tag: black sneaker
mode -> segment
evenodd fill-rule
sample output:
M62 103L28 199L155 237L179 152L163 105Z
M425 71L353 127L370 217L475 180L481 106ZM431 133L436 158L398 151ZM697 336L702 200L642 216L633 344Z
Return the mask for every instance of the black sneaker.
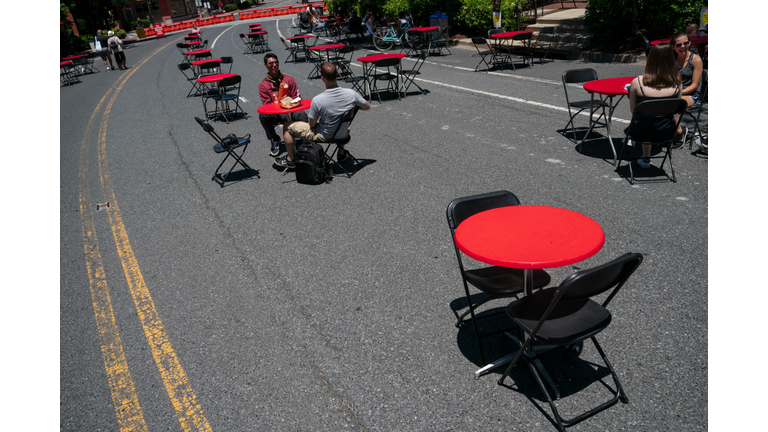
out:
M277 141L271 141L270 155L273 156L277 156L280 152L280 142L279 140Z
M294 161L290 161L287 156L285 156L281 158L275 158L274 162L277 166L281 167L290 168L295 168L295 164Z
M340 149L337 155L337 161L340 163L342 163L349 159L350 155L349 153L345 151L341 151L341 149Z
M672 148L677 149L679 149L683 147L686 141L688 132L688 128L686 127L682 127L682 131L679 135L678 133L673 140L672 144Z

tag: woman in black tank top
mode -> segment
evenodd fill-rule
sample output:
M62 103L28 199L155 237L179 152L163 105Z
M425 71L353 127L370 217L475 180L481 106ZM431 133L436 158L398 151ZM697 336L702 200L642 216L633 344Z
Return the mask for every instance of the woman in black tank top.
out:
M676 65L682 79L683 91L683 99L686 100L688 107L692 107L698 102L699 94L698 85L702 75L703 67L703 62L700 56L690 51L690 42L688 36L685 32L678 32L670 38L670 44L674 47Z
M653 46L648 53L646 65L643 75L634 79L630 85L629 95L630 99L630 108L633 112L636 105L645 100L656 98L680 97L682 89L681 78L675 66L673 48L666 43ZM645 131L644 136L650 140L655 138L669 135L677 123L677 116L668 119L656 120L646 123L633 118L634 128ZM641 167L646 168L650 167L650 158L651 146L644 143L642 147L643 157L637 161ZM676 133L681 133L681 129L678 125Z

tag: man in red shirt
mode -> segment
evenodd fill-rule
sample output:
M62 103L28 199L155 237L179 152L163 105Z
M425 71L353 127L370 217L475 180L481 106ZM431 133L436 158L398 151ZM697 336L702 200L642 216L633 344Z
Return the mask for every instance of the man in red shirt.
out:
M276 102L280 84L284 83L288 85L287 96L294 98L299 97L300 93L297 84L293 78L284 74L280 71L278 58L275 54L270 52L264 56L264 65L267 70L267 74L263 81L259 84L258 90L262 105L269 103ZM289 121L288 114L272 115L259 114L259 119L266 133L267 137L270 141L270 154L276 157L280 152L280 147L281 137L284 133ZM292 114L293 121L308 121L307 113L303 110ZM283 125L283 131L279 134L275 133L275 127L279 125Z

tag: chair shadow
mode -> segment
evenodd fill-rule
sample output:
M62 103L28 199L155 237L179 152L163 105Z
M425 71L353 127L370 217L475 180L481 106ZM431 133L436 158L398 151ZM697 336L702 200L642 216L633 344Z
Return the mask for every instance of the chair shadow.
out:
M570 352L562 346L540 356L539 359L560 393L560 399L576 395L594 384L599 383L612 393L616 390L605 380L611 376L607 367L580 358L584 345L578 342ZM556 421L550 412L547 400L525 360L520 359L501 386L524 396L557 428ZM496 335L483 337L483 349L488 362L508 355L518 348L514 341L501 331ZM464 356L478 367L482 367L473 328L471 322L467 321L460 326L457 336L457 345ZM477 317L483 317L479 322L480 333L491 332L495 329L509 328L514 325L505 313L495 314L500 311L504 312L504 306L482 311ZM490 371L478 379L500 379L510 363L506 363ZM451 308L456 312L455 308L466 307L466 298L460 297L451 302ZM543 376L541 377L551 398L555 401L555 396ZM578 407L590 408L587 403L575 402ZM560 414L565 418L570 417L562 412L563 407L559 407ZM588 343L596 356L597 351ZM577 409L570 405L570 409ZM513 326L510 332L514 333Z
M221 187L226 187L233 183L238 183L255 177L260 179L260 174L259 170L251 169L252 170L241 169L237 171L233 171L227 176L226 181ZM221 173L215 175L218 179L217 184L222 180L223 176Z
M627 146L622 160L619 161L619 165L615 170L618 175L629 182L632 176L630 172L629 164L631 163L635 182L646 183L668 182L671 181L671 171L669 171L669 160L664 162L665 169L652 164L649 168L642 168L637 164L636 159L642 157L642 152L641 147L636 145L631 147ZM651 152L651 156L657 156L664 151L658 147L652 147ZM616 152L620 154L624 145L622 142ZM660 163L661 159L653 159L656 163Z
M371 159L366 159L358 158L359 165L352 160L352 157L340 164L353 176L368 165L371 165L377 162L377 160ZM338 162L331 164L332 174L334 177L339 176L347 177L347 173L343 169L337 165L339 163Z

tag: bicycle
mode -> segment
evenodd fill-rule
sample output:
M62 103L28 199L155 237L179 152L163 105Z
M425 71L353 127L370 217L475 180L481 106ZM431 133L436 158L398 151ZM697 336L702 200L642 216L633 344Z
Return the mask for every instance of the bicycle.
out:
M410 47L410 42L407 36L407 31L410 27L410 24L402 28L402 33L398 35L398 31L393 25L386 28L379 27L373 37L373 43L376 49L380 51L386 51L391 49L396 44L397 44L404 48Z

